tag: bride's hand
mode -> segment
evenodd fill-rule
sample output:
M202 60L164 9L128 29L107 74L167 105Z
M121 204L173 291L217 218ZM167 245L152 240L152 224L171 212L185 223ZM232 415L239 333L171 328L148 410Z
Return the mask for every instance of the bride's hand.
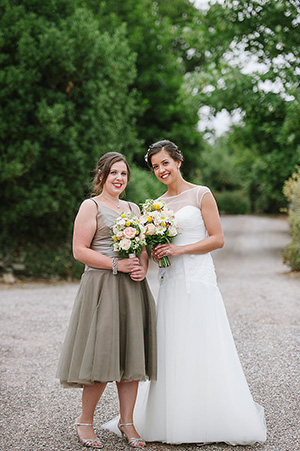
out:
M159 260L161 258L165 256L178 256L182 254L180 245L179 247L173 244L164 244L156 246L153 252L155 258Z
M157 263L158 263L159 260L158 259L156 255L156 249L154 246L152 249L151 256L154 262Z

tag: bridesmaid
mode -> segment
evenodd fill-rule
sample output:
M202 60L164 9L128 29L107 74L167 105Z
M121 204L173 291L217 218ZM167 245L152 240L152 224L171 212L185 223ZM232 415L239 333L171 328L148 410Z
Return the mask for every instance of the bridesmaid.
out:
M123 438L133 447L142 448L146 444L136 431L133 422L133 413L139 381L156 378L156 355L155 304L145 277L148 265L147 253L144 249L139 258L127 259L120 259L111 246L112 240L110 232L117 217L123 212L139 215L139 209L135 204L118 199L124 190L130 177L130 170L125 158L121 153L109 152L100 158L97 164L94 180L94 197L84 200L80 207L74 223L73 248L74 258L84 263L85 268L75 301L66 337L63 346L57 372L57 376L64 387L82 387L82 410L75 422L75 428L80 442L87 447L102 448L103 445L93 430L93 420L96 406L108 382L116 381L118 391L120 411L120 420L118 426Z

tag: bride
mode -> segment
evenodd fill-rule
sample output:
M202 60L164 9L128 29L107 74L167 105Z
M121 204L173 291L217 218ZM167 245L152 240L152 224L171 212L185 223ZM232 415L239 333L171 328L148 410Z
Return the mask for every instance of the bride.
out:
M145 441L159 441L176 444L183 443L201 443L224 442L233 445L266 441L266 428L263 408L253 401L235 346L221 295L217 286L214 266L210 252L223 246L224 240L218 210L213 196L207 187L194 185L184 180L180 171L183 158L182 154L176 145L170 141L165 140L154 143L149 147L146 157L147 162L158 179L167 186L167 191L161 198L175 214L180 231L171 244L158 245L153 252L153 257L157 260L166 255L170 258L171 266L161 270L157 312L158 354L158 380L140 384L134 417L136 425ZM115 419L102 426L117 433Z

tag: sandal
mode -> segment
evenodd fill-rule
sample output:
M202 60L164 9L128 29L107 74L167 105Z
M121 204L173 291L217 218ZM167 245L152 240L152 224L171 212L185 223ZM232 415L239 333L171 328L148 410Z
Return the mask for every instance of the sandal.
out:
M93 424L81 423L78 422L78 420L76 420L74 426L79 440L84 446L98 449L103 448L103 445L97 437L94 439L82 439L79 435L78 430L78 426L93 426Z
M118 428L122 435L122 438L127 441L129 445L135 448L142 448L147 445L146 444L144 440L140 437L136 438L132 437L133 438L128 438L126 434L121 430L121 427L126 426L133 425L133 423L128 423L122 424L118 423Z

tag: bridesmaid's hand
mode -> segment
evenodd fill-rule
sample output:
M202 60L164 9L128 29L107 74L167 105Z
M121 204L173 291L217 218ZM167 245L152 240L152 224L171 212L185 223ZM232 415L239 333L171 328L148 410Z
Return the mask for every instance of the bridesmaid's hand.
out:
M130 276L133 281L135 281L139 282L143 280L144 280L145 276L146 276L146 272L145 268L141 265L140 266L136 268L132 271L130 272Z
M118 260L117 268L118 272L130 273L135 270L140 266L140 262L138 258L136 257L134 258L129 258Z
M166 243L161 245L156 246L153 252L154 253L154 257L159 260L160 259L165 256L178 256L183 254L182 250L182 246L177 246L173 244Z

